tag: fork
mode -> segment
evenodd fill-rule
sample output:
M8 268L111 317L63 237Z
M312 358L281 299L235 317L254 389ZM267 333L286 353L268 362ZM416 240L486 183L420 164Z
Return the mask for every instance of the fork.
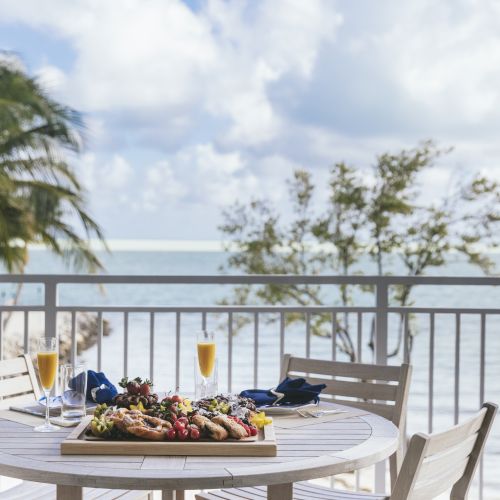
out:
M346 410L320 410L316 411L308 410L297 410L297 414L298 412L302 417L307 418L319 418L324 415L341 413L345 413L348 411Z

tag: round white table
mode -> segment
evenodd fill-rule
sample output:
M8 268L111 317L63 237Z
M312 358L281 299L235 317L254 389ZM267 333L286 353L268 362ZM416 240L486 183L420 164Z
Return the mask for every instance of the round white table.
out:
M0 420L0 474L30 481L57 484L57 500L76 500L82 498L82 487L140 490L162 490L164 498L183 498L183 490L222 488L267 485L269 499L291 500L293 482L334 475L359 469L371 465L389 457L398 448L398 429L389 421L375 414L367 413L362 415L331 421L320 419L304 419L304 426L292 428L279 427L284 420L277 416L273 419L278 448L277 457L250 457L146 456L60 455L60 443L72 429L62 429L55 433L46 434L34 432L30 426L4 418Z

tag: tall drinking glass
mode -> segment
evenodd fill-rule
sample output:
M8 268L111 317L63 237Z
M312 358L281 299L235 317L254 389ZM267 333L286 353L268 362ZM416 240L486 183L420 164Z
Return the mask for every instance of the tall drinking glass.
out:
M50 432L59 430L59 428L51 424L49 419L50 405L50 393L54 385L56 379L58 368L58 355L56 338L52 337L43 337L38 340L37 355L40 383L46 398L46 409L45 424L35 427L34 430L38 432Z
M214 373L214 369L216 362L216 349L215 336L213 332L202 331L198 336L197 341L197 356L199 372L201 376L201 393L206 395L208 391L209 382Z
M87 372L85 364L71 365L73 364L63 364L61 367L60 382L62 405L62 410L61 414L64 419L80 421L86 415L86 399L87 377Z

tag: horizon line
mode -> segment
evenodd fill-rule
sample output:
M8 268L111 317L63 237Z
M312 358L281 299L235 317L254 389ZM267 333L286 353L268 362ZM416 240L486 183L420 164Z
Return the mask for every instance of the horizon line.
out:
M166 252L224 252L228 250L238 251L239 250L236 244L229 241L215 240L190 240L140 239L112 238L106 240L106 244L111 252L115 251L146 252L155 252L159 251ZM309 251L315 252L326 249L335 251L330 244L319 244L315 242L305 242L310 246ZM90 246L93 251L103 251L104 248L101 241L93 239L90 242ZM496 254L500 253L500 247L488 248L483 246L479 249L482 253ZM28 244L29 250L40 251L49 250L44 244ZM447 253L452 254L459 253L456 249L451 249Z

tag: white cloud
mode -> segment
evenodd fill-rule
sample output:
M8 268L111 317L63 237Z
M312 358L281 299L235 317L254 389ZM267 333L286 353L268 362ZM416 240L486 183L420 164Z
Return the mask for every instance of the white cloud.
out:
M361 10L357 3L326 0L203 0L193 10L180 0L127 0L119 2L96 0L47 0L41 10L38 0L1 0L0 23L17 22L49 35L74 58L60 62L57 53L41 54L34 68L42 83L64 101L86 113L88 153L82 157L78 168L99 215L114 226L118 218L134 218L135 222L122 224L125 234L150 235L159 222L183 214L182 231L189 236L191 221L211 219L202 225L215 228L219 208L254 197L266 197L283 207L287 196L286 180L295 168L313 168L318 185L327 183L328 166L342 160L368 170L377 153L414 147L421 139L433 137L443 146L456 145L455 153L440 160L438 167L423 179L429 199L443 193L452 178L479 170L500 179L498 136L500 129L500 5L493 0L485 0L480 7L470 0L364 2Z
M162 160L147 168L143 186L136 186L136 198L132 205L136 211L157 212L162 212L162 208L166 207L170 207L177 202L186 193L186 188L176 179L175 174L168 161Z
M495 0L486 0L480 3L469 0L438 2L427 0L382 4L372 30L367 30L356 39L350 38L353 61L360 60L370 70L374 71L372 83L377 91L378 76L382 76L387 84L380 95L388 112L398 113L410 109L407 119L410 123L418 118L430 129L437 128L459 129L469 125L484 128L485 123L497 122L500 115L500 3ZM401 98L408 108L398 110L394 105ZM391 104L391 88L393 100Z
M92 193L97 200L102 199L103 195L109 201L109 196L110 192L116 194L116 198L123 202L128 200L127 192L132 180L134 176L134 170L127 160L122 156L118 154L114 154L110 159L104 161L93 153L85 153L80 159L76 166L77 172L82 181L83 185L88 191Z
M67 84L67 76L61 69L56 66L52 65L45 65L37 69L36 76L41 84L48 92L52 93L56 93L60 92L64 89Z
M75 106L92 112L127 111L143 114L164 115L164 122L173 127L172 116L183 126L200 110L230 122L230 127L220 136L223 140L244 145L254 145L270 141L277 135L284 124L268 95L269 85L288 75L310 79L321 43L332 39L341 20L327 0L282 0L278 2L228 2L221 0L211 0L195 13L179 0L130 0L117 6L114 2L85 1L65 2L54 0L45 4L42 10L35 0L21 2L6 0L0 7L0 17L20 21L38 27L49 26L71 43L76 52L76 60L60 92ZM57 68L47 67L41 71L54 76ZM154 119L159 126L162 119Z
M223 153L216 150L213 144L207 143L184 148L173 155L168 159L169 178L173 183L178 198L183 197L186 202L202 205L209 204L220 207L232 202L243 192L252 192L256 187L258 182L255 176L245 168L245 163L239 153ZM151 182L149 186L151 191L155 190L161 192L161 183ZM147 170L147 174L150 178L153 171ZM157 170L153 170L155 178Z

